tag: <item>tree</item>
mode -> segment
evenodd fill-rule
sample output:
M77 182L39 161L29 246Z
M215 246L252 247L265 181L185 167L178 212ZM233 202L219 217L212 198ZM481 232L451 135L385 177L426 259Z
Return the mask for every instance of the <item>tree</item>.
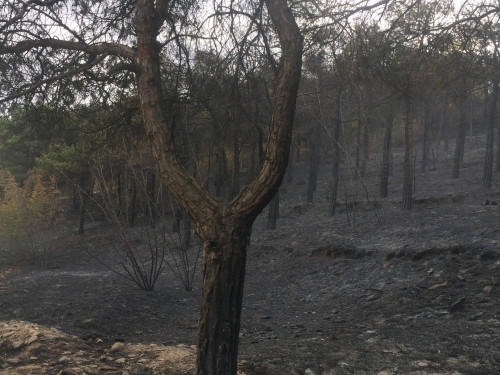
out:
M83 93L92 91L92 82L105 82L100 92L108 98L120 92L119 88L131 83L130 90L136 90L144 125L158 169L158 175L174 197L194 221L203 247L204 269L197 363L197 374L236 374L239 330L246 257L246 240L252 223L276 192L285 172L288 160L297 91L301 72L302 38L286 0L265 0L267 11L278 37L281 53L276 69L269 133L264 161L256 177L229 202L221 202L209 194L184 168L178 158L176 140L174 136L173 103L168 100L170 86L165 87L162 78L162 66L167 48L170 40L179 40L178 25L187 23L189 3L146 0L117 2L85 1L72 4L72 14L66 18L68 2L51 0L31 2L11 0L2 6L0 29L2 40L0 54L4 60L1 87L1 102L24 97L37 100L62 97L70 104L76 97L78 88ZM258 14L263 10L258 6L254 11ZM101 17L104 13L115 18ZM108 20L105 25L99 23L104 19ZM120 85L112 86L113 79Z

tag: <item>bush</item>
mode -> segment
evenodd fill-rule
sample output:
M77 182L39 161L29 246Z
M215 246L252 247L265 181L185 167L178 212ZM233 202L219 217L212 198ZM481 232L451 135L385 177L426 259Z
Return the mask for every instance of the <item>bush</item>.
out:
M31 171L21 187L10 172L0 170L0 240L2 244L0 251L11 251L24 258L28 258L37 263L46 266L55 247L59 226L63 217L60 193L54 177L44 178L38 171Z

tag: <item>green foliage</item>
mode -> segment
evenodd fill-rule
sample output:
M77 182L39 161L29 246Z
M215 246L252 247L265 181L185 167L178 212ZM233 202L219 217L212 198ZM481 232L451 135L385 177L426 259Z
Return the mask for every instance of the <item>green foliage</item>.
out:
M61 197L54 177L44 179L39 171L30 171L22 187L10 172L0 169L0 244L0 252L11 251L24 258L30 257L33 261L46 265L54 248L59 226L63 217Z
M50 145L54 143L61 142L72 144L75 140L75 136L74 131L69 124L71 120L71 116L60 108L55 108L44 105L28 105L24 106L12 106L8 115L0 118L0 167L9 170L19 180L23 180L26 176L27 172L34 167L36 158L48 151Z
M73 179L82 173L82 169L84 169L86 163L84 155L78 151L75 145L58 144L54 144L49 147L48 151L44 153L36 159L36 166L47 175L62 175L63 177Z

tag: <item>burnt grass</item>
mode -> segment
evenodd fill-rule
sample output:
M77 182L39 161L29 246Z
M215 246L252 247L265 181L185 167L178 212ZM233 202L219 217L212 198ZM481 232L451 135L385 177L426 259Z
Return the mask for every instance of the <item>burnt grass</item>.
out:
M388 199L376 198L376 174L366 177L363 187L356 179L346 179L340 189L340 203L335 217L329 217L326 198L330 166L322 165L314 204L305 204L307 163L298 163L293 181L281 188L280 219L275 230L266 229L267 210L256 220L249 249L240 338L240 360L246 374L500 374L500 204L500 188L498 184L487 193L481 189L483 150L469 147L459 179L451 179L451 155L441 155L435 171L417 172L413 210L404 212L400 210L401 178L391 177ZM19 261L11 254L2 260L0 283L0 321L21 320L57 328L81 338L91 345L99 340L109 344L117 342L196 345L202 267L198 268L193 292L185 291L180 281L166 267L153 292L146 292L110 271L88 253L105 258L109 253L104 240L112 229L102 222L89 222L84 235L77 235L73 228L64 234L47 267L40 267ZM401 176L401 165L397 164L393 175ZM5 360L9 353L0 353L0 360Z

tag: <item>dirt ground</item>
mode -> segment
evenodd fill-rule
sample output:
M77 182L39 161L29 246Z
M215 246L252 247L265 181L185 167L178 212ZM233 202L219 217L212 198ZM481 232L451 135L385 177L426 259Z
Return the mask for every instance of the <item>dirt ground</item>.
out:
M296 175L292 184L285 184L281 190L280 217L277 230L266 230L266 211L255 223L249 252L240 339L240 374L331 374L452 374L459 375L500 374L500 205L486 204L486 200L500 203L500 185L488 193L481 190L481 150L469 148L459 180L450 179L449 159L442 159L437 170L417 175L414 206L410 212L400 211L401 179L392 178L389 198L377 199L370 189L374 182L367 178L366 188L354 193L351 184L341 190L341 200L359 202L347 210L341 205L335 218L328 217L326 199L329 165L323 165L314 204L305 204L306 173ZM89 255L89 251L106 252L101 240L109 230L103 223L90 223L84 235L76 235L73 230L63 236L64 243L46 268L17 263L6 256L0 269L0 374L193 374L199 307L201 274L197 273L194 290L188 293L167 268L153 292L145 292L110 271Z

